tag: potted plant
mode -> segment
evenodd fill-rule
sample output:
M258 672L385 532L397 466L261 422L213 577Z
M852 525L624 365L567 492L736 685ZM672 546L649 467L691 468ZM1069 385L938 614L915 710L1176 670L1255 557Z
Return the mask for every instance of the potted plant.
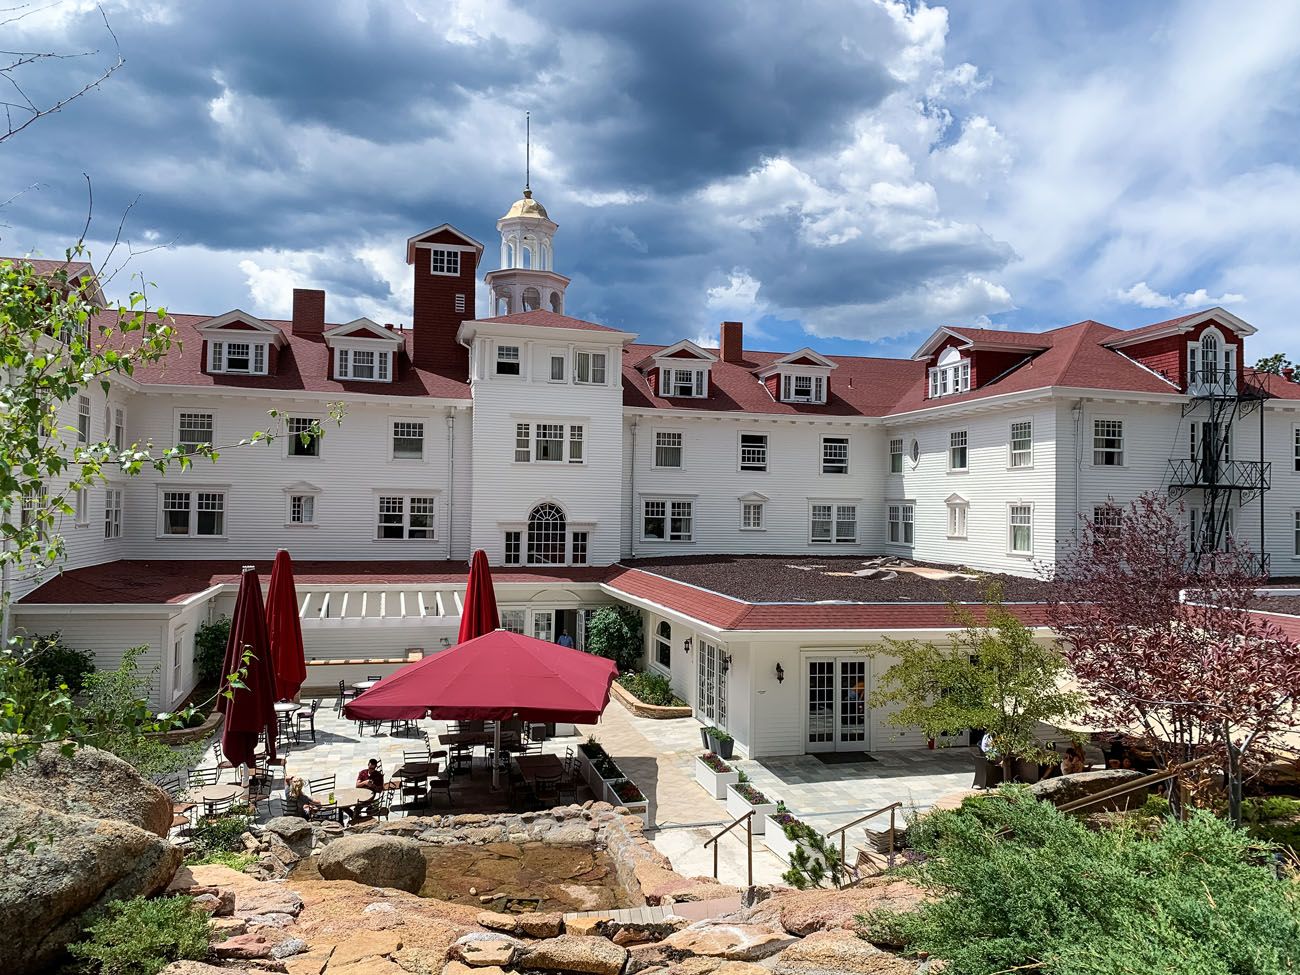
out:
M714 730L716 730L708 726L701 726L699 730L702 748L706 751L712 751L709 739L709 733Z
M616 806L620 805L628 809L629 813L640 816L647 827L650 825L648 817L648 801L642 792L630 779L621 778L609 783L608 789L611 795L609 801Z
M783 802L778 802L773 813L766 817L763 834L763 844L780 859L789 864L796 849L803 848L811 858L821 859L811 838L816 833L812 828L789 812Z
M721 800L726 798L726 787L739 782L739 773L713 752L706 752L695 759L695 780L713 798Z
M752 810L751 828L754 835L763 835L766 824L766 818L776 810L776 802L771 800L747 781L744 773L740 773L739 782L726 786L726 809L729 816L737 818Z
M728 732L711 726L708 730L709 749L725 760L731 760L733 752L734 739Z

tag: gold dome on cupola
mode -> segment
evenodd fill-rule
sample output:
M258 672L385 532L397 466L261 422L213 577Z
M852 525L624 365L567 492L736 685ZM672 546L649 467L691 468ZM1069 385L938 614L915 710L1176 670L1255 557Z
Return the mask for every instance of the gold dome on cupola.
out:
M507 219L519 217L531 217L545 220L549 219L546 209L537 201L533 198L531 189L526 188L523 192L523 197L512 204L508 211L501 219Z

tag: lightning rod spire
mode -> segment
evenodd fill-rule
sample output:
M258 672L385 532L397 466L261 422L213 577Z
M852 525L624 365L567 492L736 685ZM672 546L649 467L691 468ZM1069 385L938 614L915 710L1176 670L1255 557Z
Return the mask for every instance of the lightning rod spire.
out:
M527 198L531 197L530 180L530 167L531 147L530 124L530 112L526 112L526 166L524 195Z

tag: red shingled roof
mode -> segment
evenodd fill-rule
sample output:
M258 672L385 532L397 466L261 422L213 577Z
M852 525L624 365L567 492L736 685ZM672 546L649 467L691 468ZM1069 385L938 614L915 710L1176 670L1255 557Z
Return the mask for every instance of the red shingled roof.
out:
M1032 349L1044 348L1051 343L1044 339L1044 333L1020 332L957 326L949 326L947 330L975 342L985 342L1006 345L1017 345Z
M1169 328L1177 326L1187 321L1205 314L1205 311L1198 311L1190 314L1128 330L1123 330L1121 334L1115 336L1116 340L1121 338L1125 340L1142 337L1152 333L1157 333Z
M591 331L618 332L622 330L540 309L479 320L486 323L499 323Z

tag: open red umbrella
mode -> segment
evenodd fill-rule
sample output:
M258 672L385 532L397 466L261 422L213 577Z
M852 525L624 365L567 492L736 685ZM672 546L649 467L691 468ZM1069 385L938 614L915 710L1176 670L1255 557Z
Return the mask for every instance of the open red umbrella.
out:
M267 597L267 627L277 693L280 699L288 700L294 698L305 681L307 675L300 619L291 559L287 550L281 548L276 555L271 575Z
M231 696L219 695L216 706L225 716L222 733L222 752L233 765L253 765L260 732L267 731L267 757L275 759L276 717L274 709L276 690L266 625L266 612L259 578L253 566L243 567L226 650L222 676L222 691L227 690L226 678L242 669L245 652L249 654L246 673L241 682L244 686L233 688Z
M495 595L486 553L481 549L475 551L472 558L457 643L463 643L498 629L500 625Z

